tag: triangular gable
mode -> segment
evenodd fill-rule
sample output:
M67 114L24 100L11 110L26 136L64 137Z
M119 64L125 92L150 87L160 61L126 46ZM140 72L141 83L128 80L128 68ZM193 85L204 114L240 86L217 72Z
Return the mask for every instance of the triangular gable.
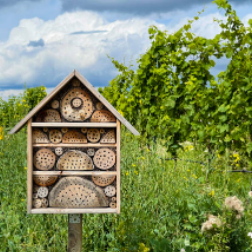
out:
M13 134L19 131L28 121L31 118L47 104L55 95L61 91L61 90L72 78L76 77L100 102L104 104L111 113L135 135L139 135L139 132L121 115L94 87L77 71L75 70L67 76L53 91L49 94L34 108L9 132L9 134Z

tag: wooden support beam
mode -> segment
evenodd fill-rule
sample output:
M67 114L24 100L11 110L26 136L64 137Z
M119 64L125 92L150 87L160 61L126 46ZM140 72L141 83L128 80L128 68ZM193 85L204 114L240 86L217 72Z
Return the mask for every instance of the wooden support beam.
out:
M82 248L82 214L69 214L68 217L68 252L81 252Z
M32 205L32 200L33 182L32 174L33 172L33 156L32 137L32 128L31 123L32 125L32 119L33 118L29 119L27 126L27 213L31 213Z

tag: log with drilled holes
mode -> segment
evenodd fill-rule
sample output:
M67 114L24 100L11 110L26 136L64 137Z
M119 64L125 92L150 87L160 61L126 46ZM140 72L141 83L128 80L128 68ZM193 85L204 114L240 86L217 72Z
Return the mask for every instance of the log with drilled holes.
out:
M99 186L103 186L101 187L107 186L113 183L115 179L115 176L101 175L99 176L92 176L92 179L95 184Z
M51 191L49 194L49 206L52 207L76 208L101 207L105 207L108 206L108 202L107 198L102 189L97 186L89 180L79 177L63 177L59 181Z
M57 144L61 142L62 140L62 134L60 130L55 129L51 129L49 132L49 138L52 143Z
M55 183L58 177L56 176L52 176L45 175L41 176L34 176L33 179L36 184L40 186L49 186Z
M94 112L91 118L91 122L115 122L116 120L115 116L109 111L105 110L98 110Z
M36 152L34 156L34 166L39 170L46 171L52 169L55 163L56 158L54 153L51 150L44 148Z
M95 154L93 159L95 166L99 168L100 169L104 170L108 170L108 169L112 168L115 163L115 153L111 150L107 148L100 148Z
M56 166L58 170L93 170L93 162L91 158L85 153L81 151L72 150L64 153L59 159Z
M42 131L38 129L34 129L32 133L32 141L34 144L49 143L49 140L47 134Z
M61 101L61 105L60 108L62 116L68 121L83 121L89 118L92 114L94 109L93 107L93 103L88 93L81 89L82 88L75 87L68 91Z
M36 119L36 122L61 122L61 119L60 114L57 110L51 109L46 109L48 110L41 111L38 115Z
M100 143L105 144L111 144L116 142L115 135L115 131L113 130L111 130L107 132L101 139Z
M97 143L100 139L100 130L98 129L92 128L94 129L88 129L87 132L87 139L92 143Z
M70 130L72 131L69 131L65 134L64 134L62 142L63 143L67 144L68 143L74 143L79 144L83 143L83 144L87 143L87 139L85 135L80 132L79 132L75 130Z

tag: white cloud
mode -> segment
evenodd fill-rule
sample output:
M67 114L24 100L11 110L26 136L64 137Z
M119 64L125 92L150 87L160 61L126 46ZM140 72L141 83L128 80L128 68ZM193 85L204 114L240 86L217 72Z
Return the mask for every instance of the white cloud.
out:
M6 85L22 85L26 82L28 86L31 85L40 85L53 86L72 71L74 68L85 74L89 78L100 81L104 78L104 85L106 85L114 68L107 57L107 54L119 60L123 60L124 57L135 58L145 51L149 44L148 33L147 31L150 25L155 24L164 29L164 25L158 24L151 20L137 18L121 21L109 22L100 15L96 13L84 11L80 11L73 13L65 13L59 16L54 20L44 21L37 18L21 20L18 27L12 28L8 41L0 43L0 88L2 83ZM35 47L28 46L31 41L38 41L42 39L45 46ZM107 31L100 33L76 34L71 36L71 33L82 31L90 32L95 31Z
M14 89L7 89L9 90L1 91L0 92L0 98L6 101L11 97L13 96L17 96L22 93L23 93L24 89L12 90Z
M44 85L50 88L54 87L75 68L79 71L94 85L99 86L107 85L109 80L115 77L117 71L107 57L107 54L120 61L124 61L128 62L137 58L150 46L148 31L149 26L154 24L163 30L167 30L171 33L182 27L191 17L187 17L186 12L179 14L184 17L174 24L173 20L166 25L155 22L153 16L145 17L131 18L123 20L111 21L110 22L98 13L87 11L79 11L71 13L64 13L53 20L45 21L38 18L28 19L21 20L18 26L11 30L9 38L6 42L0 42L0 88L7 89L10 85L18 88L23 87L25 82L29 86L33 86ZM213 18L224 19L226 18L217 12L210 14L201 16L199 20L194 22L192 26L192 32L198 35L211 38L220 31L217 23L213 22ZM28 46L31 41L40 41L44 42L43 46L34 47ZM167 18L173 18L167 12ZM93 34L92 31L98 31ZM178 19L177 15L174 20Z

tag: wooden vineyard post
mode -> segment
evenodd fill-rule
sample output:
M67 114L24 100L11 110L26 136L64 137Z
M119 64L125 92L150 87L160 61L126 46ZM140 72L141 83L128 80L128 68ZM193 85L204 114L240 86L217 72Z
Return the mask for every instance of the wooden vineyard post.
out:
M82 248L82 214L69 214L68 217L68 248L67 252L81 252Z

